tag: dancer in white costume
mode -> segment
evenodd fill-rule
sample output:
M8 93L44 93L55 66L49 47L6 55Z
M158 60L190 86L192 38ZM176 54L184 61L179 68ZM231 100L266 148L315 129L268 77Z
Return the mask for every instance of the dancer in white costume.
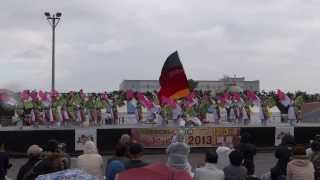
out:
M296 116L294 108L293 102L291 102L288 109L288 120L290 124L290 125L294 125L294 124L296 120Z
M179 128L180 127L185 127L186 123L186 122L183 118L182 116L179 116L178 120L177 120Z
M242 120L244 124L248 124L247 123L249 119L247 112L244 106L241 107L242 115Z
M259 106L258 109L258 116L261 121L261 124L264 125L265 119L263 112L263 110L261 106Z
M191 120L194 126L201 126L202 124L201 120L197 117L193 117Z
M212 104L208 107L208 112L206 116L206 118L207 122L212 123L216 122L217 118L218 118L217 115L216 108L216 104L214 103Z
M138 123L137 112L138 114L137 109L137 104L135 100L133 98L131 101L127 101L127 116L128 120L127 123L130 124L136 124Z
M179 118L182 114L182 109L178 103L177 102L176 106L172 111L172 117L174 121L176 121L177 124L179 122L177 122Z

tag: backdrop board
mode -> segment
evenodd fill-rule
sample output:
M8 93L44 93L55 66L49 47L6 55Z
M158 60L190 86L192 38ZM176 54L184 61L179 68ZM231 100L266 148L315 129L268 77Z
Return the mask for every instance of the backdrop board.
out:
M198 127L194 128L190 128L186 129L186 142L192 147L209 147L216 146L220 143L235 143L239 137L240 133L240 128L226 128L218 127L220 128L206 127ZM142 129L135 128L137 129L131 129L131 134L133 139L138 142L144 145L145 148L166 148L171 142L176 133L177 129L173 128L148 128Z

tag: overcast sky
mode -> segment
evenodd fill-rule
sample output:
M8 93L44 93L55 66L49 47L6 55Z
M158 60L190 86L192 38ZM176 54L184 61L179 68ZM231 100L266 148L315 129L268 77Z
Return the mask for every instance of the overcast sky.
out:
M225 75L245 76L249 80L260 80L261 88L267 90L280 88L286 91L304 90L310 92L320 92L320 62L319 58L320 50L320 0L270 0L264 1L250 0L102 0L1 0L0 23L0 88L9 88L14 90L27 89L50 89L51 83L51 30L43 14L46 11L55 12L59 11L63 13L61 22L56 29L56 88L61 91L76 90L82 88L86 91L97 91L118 89L119 85L123 79L158 79L163 64L167 56L177 49L188 77L197 80L216 80Z

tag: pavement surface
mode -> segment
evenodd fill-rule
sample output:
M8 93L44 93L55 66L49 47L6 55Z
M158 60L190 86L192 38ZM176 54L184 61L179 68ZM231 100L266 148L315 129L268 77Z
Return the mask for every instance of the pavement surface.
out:
M274 158L273 153L258 153L255 158L256 171L256 175L260 177L263 174L269 171L271 167L275 165L276 161L275 156ZM28 160L25 158L13 158L9 160L13 165L13 167L9 170L8 175L9 178L16 179L16 177L20 167ZM189 157L189 161L191 164L193 168L200 167L204 162L204 157L205 157L204 153L191 153ZM166 162L167 156L164 154L158 154L154 155L146 155L144 156L144 160L150 163ZM76 166L76 157L72 158L72 167L75 168ZM104 156L105 163L106 161L111 156Z

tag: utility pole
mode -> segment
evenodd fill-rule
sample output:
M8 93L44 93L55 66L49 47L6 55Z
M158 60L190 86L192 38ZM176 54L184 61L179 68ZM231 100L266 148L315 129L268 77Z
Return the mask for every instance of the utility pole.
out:
M55 29L57 26L59 22L62 15L61 11L54 14L51 16L49 12L45 12L44 14L46 17L49 23L49 24L52 28L52 78L51 87L51 91L54 92L55 88Z

